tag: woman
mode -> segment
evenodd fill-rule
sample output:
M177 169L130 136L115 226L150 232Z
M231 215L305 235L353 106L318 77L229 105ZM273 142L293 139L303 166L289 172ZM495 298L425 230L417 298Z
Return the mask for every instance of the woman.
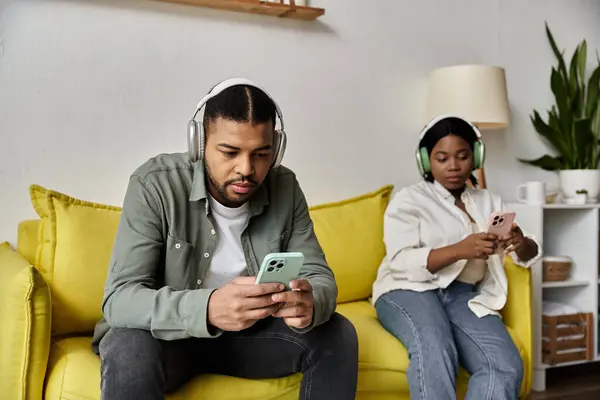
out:
M442 116L433 120L422 132L417 158L424 180L400 191L393 196L385 213L384 238L387 252L373 287L373 301L381 324L404 344L409 353L410 361L407 373L411 399L456 399L456 377L459 363L471 375L466 399L478 400L518 399L523 373L522 358L498 315L507 299L507 279L503 265L504 254L510 254L518 265L528 267L540 257L540 250L536 241L525 236L517 224L513 224L510 234L503 238L485 232L490 214L503 209L501 198L485 190L470 188L466 182L470 180L476 187L476 180L472 174L475 169L481 167L484 159L484 147L478 129L460 117Z

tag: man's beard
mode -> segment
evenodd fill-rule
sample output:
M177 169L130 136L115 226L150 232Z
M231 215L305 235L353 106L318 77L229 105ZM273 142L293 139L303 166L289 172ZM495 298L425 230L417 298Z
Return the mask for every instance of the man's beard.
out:
M238 178L227 181L222 185L219 184L216 179L211 172L209 168L205 161L204 167L205 166L206 175L208 178L209 184L214 188L221 198L222 199L217 199L225 206L233 208L238 207L244 204L247 200L247 198L251 196L259 185L252 177L245 177L241 176ZM246 195L244 200L232 199L227 193L227 186L240 182L246 182L250 183L254 185L253 190Z

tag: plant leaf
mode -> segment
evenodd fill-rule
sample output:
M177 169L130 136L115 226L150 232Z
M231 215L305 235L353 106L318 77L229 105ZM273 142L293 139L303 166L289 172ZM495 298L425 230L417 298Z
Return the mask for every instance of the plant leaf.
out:
M578 61L579 73L579 74L582 84L585 80L586 73L587 55L587 43L585 39L580 44Z
M592 118L597 108L597 104L599 99L600 89L600 64L592 73L588 82L587 89L587 94L585 115ZM594 132L598 132L595 129Z
M552 68L550 76L550 86L556 103L548 110L548 122L544 121L536 110L530 118L538 134L549 143L557 152L558 156L545 155L537 159L519 161L551 171L562 169L582 169L597 168L600 163L600 55L596 52L599 65L592 72L589 79L586 79L587 55L587 41L583 40L576 48L569 62L568 69L565 63L564 52L560 51L547 23L545 23L547 37L558 64Z
M553 105L551 109L551 110L548 111L549 117L548 125L554 130L558 132L562 131L561 130L560 122L558 116L557 110L555 105Z
M568 80L566 65L564 61L563 54L559 51L553 36L551 32L547 23L545 23L546 33L552 49L558 61L559 65L559 70L564 80Z
M532 123L537 132L545 139L549 142L552 147L558 152L568 161L573 159L572 155L573 153L568 141L560 127L558 129L552 126L557 120L555 109L549 112L550 115L549 119L550 125L545 123L537 111L534 111L534 115L530 117Z
M592 161L592 168L598 168L600 161L600 151L599 147L600 143L598 139L600 135L600 102L597 102L597 107L591 118L591 130L595 137L595 139L590 147L592 147L594 151ZM595 146L593 143L597 143Z
M575 49L575 50L571 59L569 71L568 92L570 98L573 99L576 97L576 90L579 84L579 71L578 69L579 47Z
M595 135L597 140L600 135L600 102L596 102L596 109L591 117L591 130Z
M567 91L567 81L562 80L560 73L554 68L552 68L551 77L551 88L555 98L558 109L559 120L561 121L561 127L563 131L568 131L570 128L572 119L571 116Z
M573 132L575 148L573 153L577 154L576 166L580 169L587 169L591 167L591 162L594 154L593 147L589 145L596 142L594 135L591 130L591 121L587 118L581 118L574 121L574 127Z
M549 155L545 155L537 159L529 160L522 159L518 159L520 162L538 167L548 171L554 171L564 169L564 164L561 157L553 157Z
M597 142L600 135L600 65L598 65L592 73L589 79L587 89L587 96L585 108L586 108L586 115L590 120L590 128L594 137L594 142ZM600 161L600 150L598 145L592 145L592 154L591 165L593 168L597 168Z
M590 127L591 132L594 136L594 140L595 146L593 143L589 146L593 148L594 152L593 151L592 166L595 168L597 168L600 162L600 150L599 146L600 144L599 140L600 134L600 102L599 102L596 109L591 118Z

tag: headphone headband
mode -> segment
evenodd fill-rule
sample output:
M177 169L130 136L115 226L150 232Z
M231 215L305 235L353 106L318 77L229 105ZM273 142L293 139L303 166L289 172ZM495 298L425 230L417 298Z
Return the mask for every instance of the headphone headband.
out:
M271 167L275 168L280 165L284 155L287 143L287 136L284 127L283 115L279 106L272 96L263 88L250 80L243 78L231 78L219 83L206 95L199 102L192 118L188 123L188 153L191 161L196 162L204 157L205 134L203 122L197 121L196 117L208 101L221 93L228 88L239 85L244 85L254 87L265 93L275 106L275 110L280 123L280 129L274 129L274 155Z
M424 177L431 172L431 165L427 148L419 146L425 136L434 125L440 121L449 118L457 118L469 124L477 138L474 144L473 155L473 165L475 169L481 168L483 166L485 159L485 147L480 130L471 122L464 118L456 115L446 114L437 116L428 122L426 126L422 130L419 136L419 142L417 146L416 155L415 153L418 168L421 175Z
M460 116L451 114L444 114L435 117L428 122L421 132L419 136L419 142L420 142L432 126L444 119L451 118L456 118L461 120L469 124L475 133L478 140L482 140L482 135L479 129L472 123L468 120Z
M224 81L218 84L206 95L201 99L196 108L196 110L192 119L195 119L198 113L206 104L209 100L218 95L228 88L239 85L244 85L254 87L264 92L270 99L273 103L275 107L277 116L280 122L281 129L284 130L285 129L284 124L283 115L281 110L279 106L272 96L261 86L245 78L232 78Z

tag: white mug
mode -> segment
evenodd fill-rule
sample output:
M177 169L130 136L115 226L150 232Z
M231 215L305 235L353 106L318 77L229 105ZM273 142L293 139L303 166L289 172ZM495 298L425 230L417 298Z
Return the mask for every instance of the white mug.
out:
M517 200L520 202L535 205L540 205L546 203L545 192L545 183L538 181L533 181L522 184L517 187L516 194Z

